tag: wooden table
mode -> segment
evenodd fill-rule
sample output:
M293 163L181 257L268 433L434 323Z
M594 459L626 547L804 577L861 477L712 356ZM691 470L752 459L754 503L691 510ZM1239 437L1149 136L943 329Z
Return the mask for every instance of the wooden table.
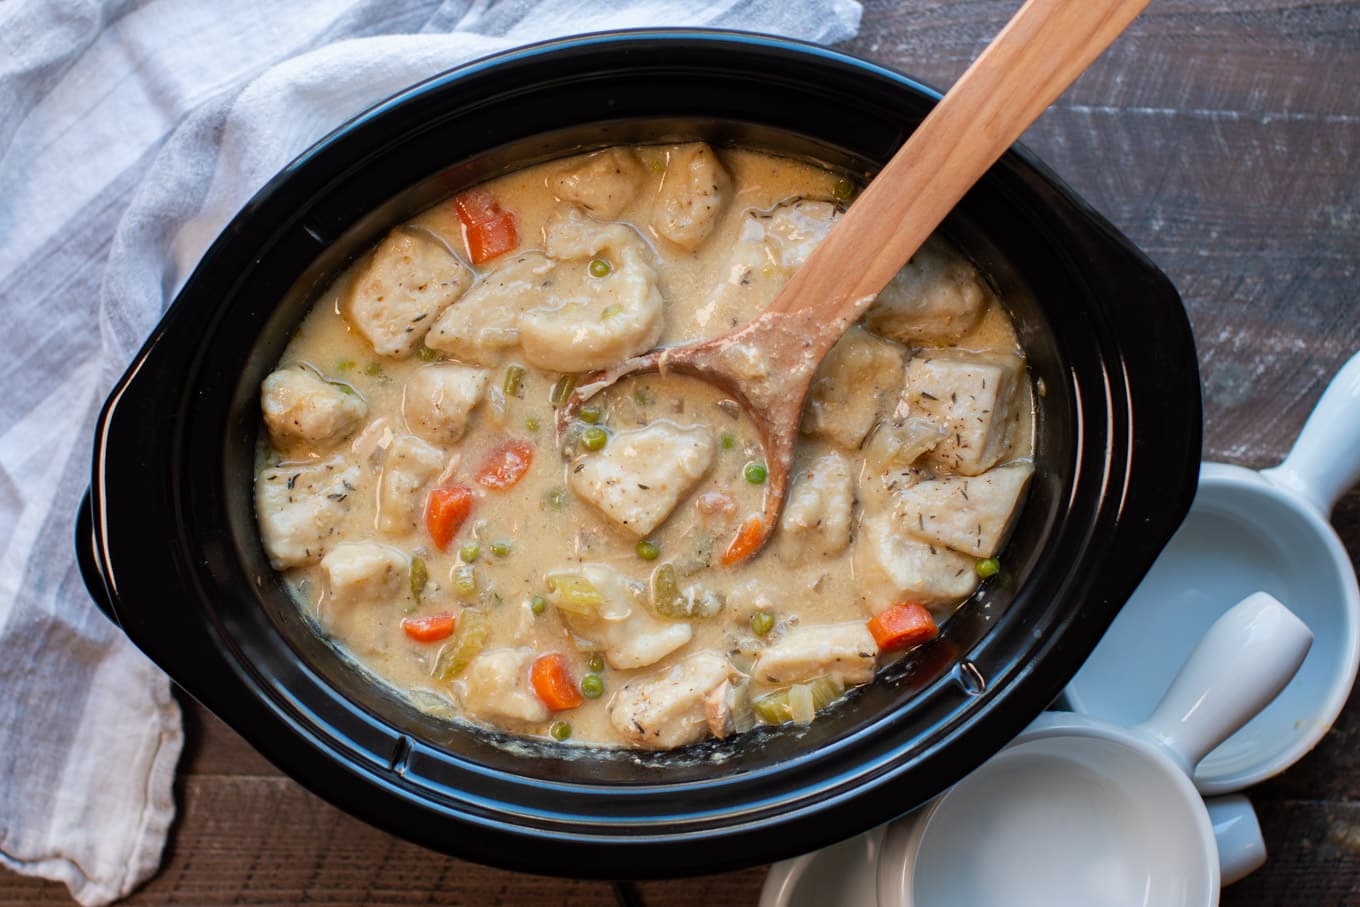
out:
M1281 459L1328 379L1360 342L1360 4L1329 0L1154 0L1150 9L1029 133L1025 142L1167 271L1185 298L1196 333L1205 389L1205 457L1259 468ZM375 830L327 805L282 775L216 719L186 700L187 744L176 792L180 811L160 873L127 905L283 904L520 904L604 907L615 903L607 885L512 874L440 856ZM1326 741L1287 773L1250 791L1271 853L1268 866L1223 893L1227 906L1360 904L1360 702L1355 697ZM1020 0L867 0L860 37L847 49L941 86L951 83L1017 7ZM722 875L640 885L647 905L754 906L765 872L763 867ZM64 887L0 871L0 906L71 903ZM1340 503L1333 520L1354 561L1360 558L1360 491Z

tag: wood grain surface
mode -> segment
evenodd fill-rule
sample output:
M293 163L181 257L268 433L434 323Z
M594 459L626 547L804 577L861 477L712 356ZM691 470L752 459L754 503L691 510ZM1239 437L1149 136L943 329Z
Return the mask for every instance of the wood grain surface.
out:
M1360 4L1330 0L1154 0L1142 17L1026 134L1024 142L1167 271L1185 299L1197 338L1206 406L1205 457L1257 468L1280 460L1328 380L1360 342ZM176 791L180 810L160 874L125 903L135 905L295 904L604 906L616 903L607 884L521 875L477 866L407 844L340 813L283 776L217 720L186 700L187 744ZM1248 792L1259 813L1270 854L1268 865L1222 894L1225 907L1360 905L1360 698L1354 697L1330 735L1292 770ZM866 0L861 34L847 49L942 87L957 77L1020 4L1018 0ZM638 886L646 904L754 907L765 868ZM73 903L62 886L0 871L0 906ZM1333 521L1354 562L1360 560L1360 492L1352 491L1337 508Z

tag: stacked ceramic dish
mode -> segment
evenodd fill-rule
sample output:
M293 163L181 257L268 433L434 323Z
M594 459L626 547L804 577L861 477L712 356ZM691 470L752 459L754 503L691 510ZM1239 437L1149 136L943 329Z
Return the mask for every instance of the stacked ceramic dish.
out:
M913 907L953 904L1213 905L1220 889L1260 867L1267 855L1245 788L1289 768L1323 738L1339 713L1354 682L1360 646L1360 593L1348 556L1327 521L1336 500L1360 478L1360 359L1357 354L1332 381L1284 463L1262 472L1206 462L1189 517L1066 690L1066 710L1045 713L997 755L941 796L898 821L840 844L772 867L761 907L825 904Z

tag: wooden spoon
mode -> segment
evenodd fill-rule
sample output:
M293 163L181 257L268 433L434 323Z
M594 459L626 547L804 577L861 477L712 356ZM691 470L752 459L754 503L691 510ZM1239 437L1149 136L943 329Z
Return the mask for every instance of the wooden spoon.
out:
M760 431L769 469L761 515L748 520L722 560L735 563L757 553L777 525L788 486L804 403L817 368L832 346L861 315L973 184L1144 8L1149 0L1028 0L896 153L762 313L739 328L715 337L650 351L595 375L575 390L558 412L559 436L585 401L624 377L648 372L689 374L722 388L743 406Z

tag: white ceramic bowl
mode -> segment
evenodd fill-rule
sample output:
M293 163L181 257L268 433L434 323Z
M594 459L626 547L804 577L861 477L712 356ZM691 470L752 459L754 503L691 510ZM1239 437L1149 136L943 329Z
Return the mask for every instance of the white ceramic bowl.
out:
M1148 715L1195 642L1228 606L1250 592L1263 589L1284 601L1314 632L1317 640L1297 676L1273 703L1204 759L1195 771L1195 784L1206 796L1241 790L1286 769L1304 755L1325 735L1346 703L1360 660L1360 593L1350 559L1327 520L1334 503L1360 476L1360 355L1353 357L1329 385L1286 460L1278 467L1260 472L1223 464L1203 464L1199 488L1189 516L1065 692L1073 710L1125 725Z
M1265 855L1248 803L1217 804L1213 817L1190 779L1194 765L1282 691L1304 660L1313 637L1308 628L1271 596L1258 592L1226 612L1198 643L1155 711L1143 722L1127 728L1084 715L1060 711L1043 714L1010 745L934 802L889 827L878 862L878 907L1048 907L1065 904L1084 907L1211 907L1218 903L1220 887L1254 869Z

